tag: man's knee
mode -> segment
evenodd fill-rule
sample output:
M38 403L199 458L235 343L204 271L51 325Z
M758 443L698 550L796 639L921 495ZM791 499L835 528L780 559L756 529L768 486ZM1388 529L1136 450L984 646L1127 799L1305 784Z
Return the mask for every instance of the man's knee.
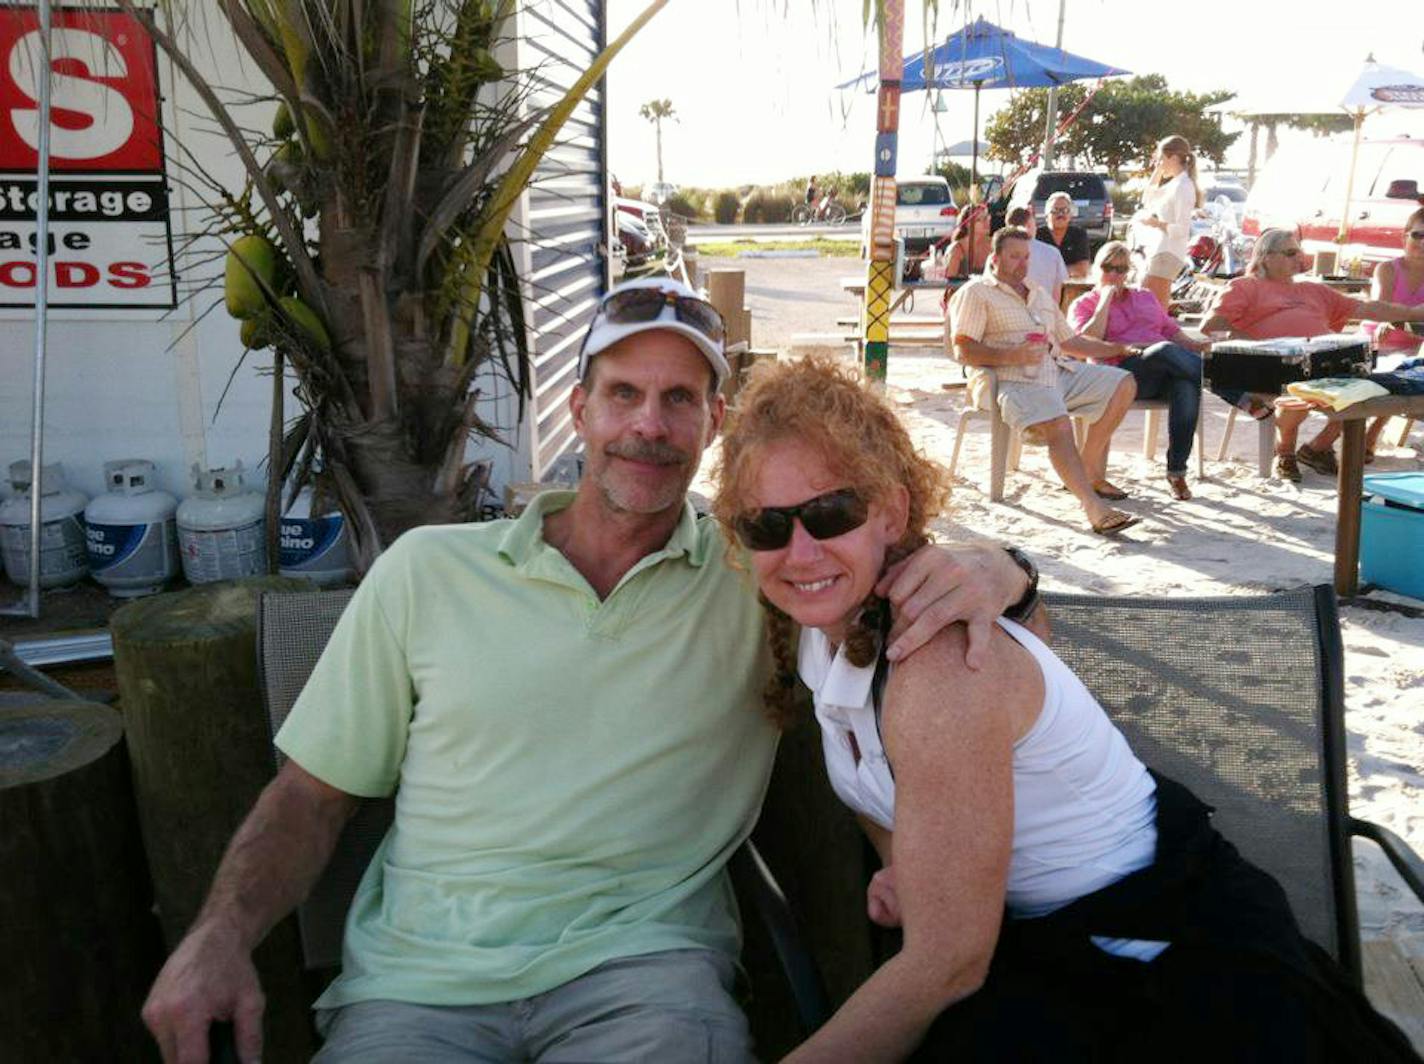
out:
M1036 435L1050 446L1057 444L1066 443L1070 445L1074 442L1071 419L1065 414L1027 427L1025 431Z
M1123 379L1118 382L1113 394L1113 404L1125 407L1133 402L1137 393L1137 387L1135 379L1131 374L1124 374Z

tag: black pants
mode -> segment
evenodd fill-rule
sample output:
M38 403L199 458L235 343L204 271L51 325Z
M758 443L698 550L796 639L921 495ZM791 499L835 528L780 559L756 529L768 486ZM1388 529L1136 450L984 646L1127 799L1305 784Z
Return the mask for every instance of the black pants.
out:
M1327 954L1300 934L1281 887L1270 876L1250 864L1209 824L1210 809L1179 784L1157 775L1157 854L1153 865L1043 918L1005 921L985 986L939 1016L914 1059L920 1061L1177 1061L1234 1062L1419 1061L1404 1036L1374 1010ZM1173 944L1150 964L1109 955L1091 943L1092 935L1167 941Z

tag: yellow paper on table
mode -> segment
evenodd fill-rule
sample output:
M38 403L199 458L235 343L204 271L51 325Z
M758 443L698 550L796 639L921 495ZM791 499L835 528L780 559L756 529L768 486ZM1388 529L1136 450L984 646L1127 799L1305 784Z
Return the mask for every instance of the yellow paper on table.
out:
M1291 396L1339 411L1355 403L1389 394L1388 390L1376 382L1360 378L1320 378L1287 384L1287 390Z

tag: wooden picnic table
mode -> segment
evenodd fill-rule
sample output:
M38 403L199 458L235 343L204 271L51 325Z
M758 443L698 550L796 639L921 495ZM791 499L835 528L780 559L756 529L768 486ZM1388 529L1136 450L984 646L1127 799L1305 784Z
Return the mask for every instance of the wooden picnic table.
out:
M1334 578L1335 591L1343 598L1355 595L1359 588L1358 566L1360 542L1366 419L1396 414L1412 418L1424 418L1424 396L1388 395L1353 404L1340 411L1318 410L1329 420L1343 422L1342 446L1339 466Z

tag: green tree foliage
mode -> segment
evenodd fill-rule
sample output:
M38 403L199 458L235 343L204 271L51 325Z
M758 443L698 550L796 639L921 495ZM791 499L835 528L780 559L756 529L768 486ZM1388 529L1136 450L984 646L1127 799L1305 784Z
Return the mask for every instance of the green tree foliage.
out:
M1192 143L1199 157L1219 163L1239 133L1225 133L1205 109L1230 99L1233 94L1223 89L1202 94L1170 90L1163 75L1150 74L1106 83L1056 145L1059 156L1076 156L1091 166L1104 168L1115 175L1125 169L1147 167L1156 143L1165 136L1179 133ZM1018 164L1041 145L1047 114L1047 89L1031 89L1020 92L1010 105L995 113L984 130L991 158ZM1074 83L1059 89L1059 115L1070 113L1082 102L1087 90L1082 83Z
M732 224L736 222L741 208L741 202L736 193L730 190L724 190L717 193L714 202L713 213L716 222L720 224Z

